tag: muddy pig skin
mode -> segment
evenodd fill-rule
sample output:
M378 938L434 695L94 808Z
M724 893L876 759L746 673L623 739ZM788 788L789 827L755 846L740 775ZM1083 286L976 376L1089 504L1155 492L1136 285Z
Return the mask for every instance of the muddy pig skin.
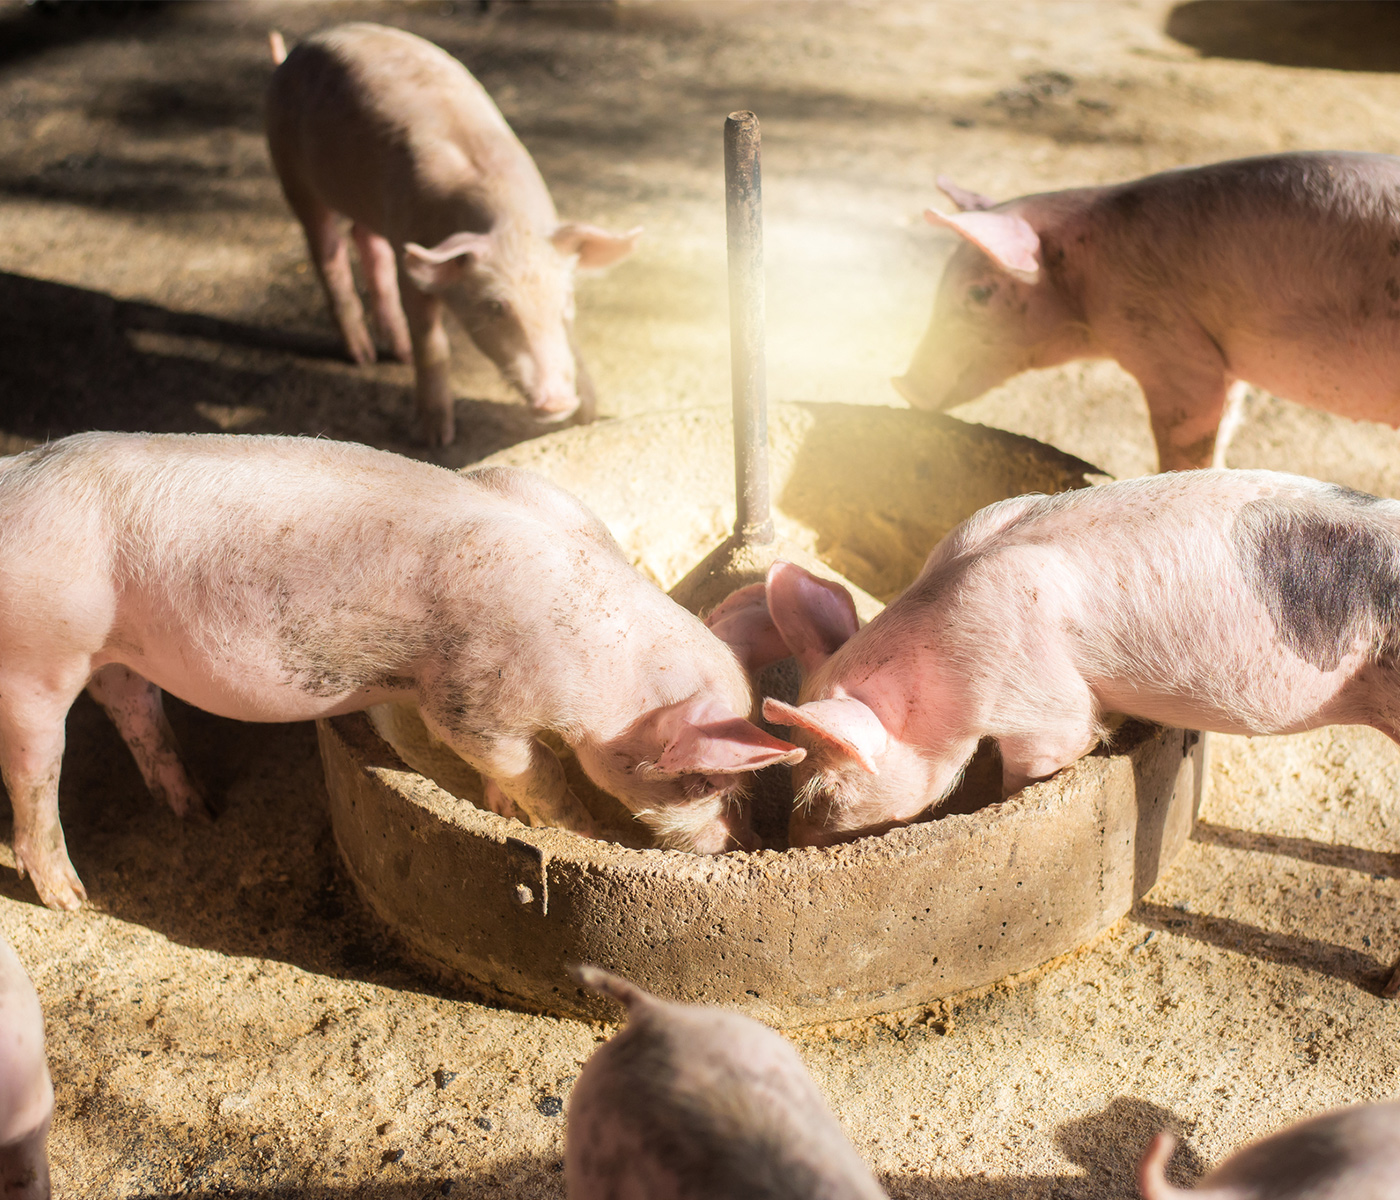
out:
M1400 1103L1389 1102L1338 1109L1289 1127L1238 1151L1190 1190L1176 1188L1166 1181L1164 1172L1176 1142L1170 1132L1159 1133L1143 1158L1138 1174L1143 1200L1278 1200L1400 1200Z
M569 1099L565 1161L568 1200L885 1200L886 1195L850 1143L790 1044L773 1030L745 1016L719 1008L675 1005L661 1001L624 980L592 966L573 969L579 982L626 1005L628 1026L589 1058Z
M378 331L397 358L414 361L418 411L430 444L449 444L455 433L444 305L542 420L593 419L595 400L572 341L574 269L608 266L631 252L641 230L617 236L590 225L560 222L539 170L485 91L460 63L435 45L406 32L363 22L325 30L297 45L274 72L267 94L267 131L271 156L289 204L304 227L309 249L352 360L371 363L377 355L354 284L341 218L350 217Z
M793 844L824 844L909 822L950 792L983 736L999 741L1005 794L1051 775L1087 752L1104 736L1104 715L1116 713L1174 726L1238 734L1288 733L1336 723L1368 724L1397 739L1400 729L1400 503L1273 471L1206 470L1149 477L1061 494L1010 499L981 510L939 542L914 583L860 632L846 590L785 563L771 569L761 607L756 585L725 600L730 619L711 622L738 638L743 619L772 622L805 673L798 707L770 699L763 706L768 720L791 726L809 756L793 772L799 795L790 826Z
M357 445L284 437L82 434L0 462L0 768L15 810L15 858L51 908L75 908L86 894L68 859L57 804L65 714L85 686L113 718L152 792L181 813L203 804L180 761L161 708L161 688L213 714L250 721L294 721L355 711L389 699L417 703L427 727L487 778L487 801L499 812L592 834L595 826L537 734L552 730L572 747L588 776L639 816L667 846L711 852L754 843L739 796L747 770L802 755L748 722L752 689L733 650L631 567L599 520L566 492L527 472L494 467L463 475Z
M46 1145L54 1107L54 1096L44 1050L44 1029L42 1013L34 987L10 944L0 937L0 1194L8 1200L46 1200L51 1195Z
M929 328L897 388L913 406L941 411L973 398L1020 372L1085 358L1112 358L1137 379L1145 394L1162 471L1223 464L1223 445L1238 420L1244 393L1231 382L1246 381L1295 402L1354 418L1397 425L1400 413L1400 159L1384 155L1326 152L1257 157L1167 172L1123 184L1038 194L999 203L938 180L961 214L924 213L929 222L951 228L967 239L952 255L940 283ZM1219 426L1220 454L1211 459Z

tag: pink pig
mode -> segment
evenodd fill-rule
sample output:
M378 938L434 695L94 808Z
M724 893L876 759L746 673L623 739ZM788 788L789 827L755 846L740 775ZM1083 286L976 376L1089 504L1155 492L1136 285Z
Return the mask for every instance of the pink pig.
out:
M783 1037L755 1020L724 1009L666 1003L609 972L586 966L572 970L579 982L626 1005L627 1027L592 1055L580 1074L569 1101L565 1168L568 1200L618 1200L623 1197L674 1200L886 1200L886 1195L849 1141L791 1045Z
M711 625L756 647L770 621L805 672L798 707L767 699L764 716L792 728L809 756L793 773L799 796L790 824L793 844L824 844L908 823L950 793L983 736L999 741L1005 794L1050 775L1089 751L1104 735L1104 715L1119 713L1169 725L1242 734L1295 732L1333 723L1368 724L1400 741L1400 503L1273 471L1205 470L1138 479L1054 496L1026 496L988 506L955 529L936 546L915 582L861 631L845 589L787 564L774 565L760 606L758 585L733 594L711 617Z
M1222 425L1231 381L1244 380L1290 400L1356 419L1400 424L1400 159L1383 155L1327 152L1268 156L1171 171L1123 184L1037 194L998 204L940 179L941 187L964 212L949 216L928 209L926 219L957 231L967 241L951 257L939 287L931 322L906 374L894 384L914 407L944 411L1023 371L1085 358L1113 358L1140 383L1145 394L1162 471L1209 465L1220 426L1216 465L1241 410L1238 388Z
M54 1108L54 1094L45 1056L43 1015L33 985L10 944L0 936L0 1194L8 1200L47 1200L51 1193L46 1145Z
M376 352L354 284L340 217L350 217L378 329L398 358L414 362L418 409L430 444L449 444L455 438L448 347L442 320L445 305L542 420L593 419L595 402L572 341L574 268L604 267L630 254L641 230L618 236L587 224L561 224L538 169L483 88L457 60L427 41L400 30L357 22L321 32L296 46L273 75L267 96L267 131L271 156L288 202L305 229L308 246L351 357L358 363L373 362Z
M161 708L161 688L213 713L249 721L313 720L395 699L416 703L428 728L488 778L487 799L498 811L591 834L594 825L538 734L553 730L572 747L589 778L617 797L671 847L709 852L755 844L740 797L745 773L803 753L744 720L753 703L749 678L731 648L631 567L601 522L569 494L527 472L494 467L463 475L361 446L285 437L83 434L0 462L0 768L15 811L15 859L50 907L75 908L86 894L69 861L57 810L66 711L86 686L112 717L152 790L180 814L203 803L182 766Z
M1159 1133L1144 1156L1138 1173L1143 1200L1337 1200L1400 1200L1400 1103L1388 1102L1337 1109L1296 1124L1241 1149L1203 1178L1193 1190L1180 1189L1167 1183L1164 1172L1176 1141L1169 1132Z

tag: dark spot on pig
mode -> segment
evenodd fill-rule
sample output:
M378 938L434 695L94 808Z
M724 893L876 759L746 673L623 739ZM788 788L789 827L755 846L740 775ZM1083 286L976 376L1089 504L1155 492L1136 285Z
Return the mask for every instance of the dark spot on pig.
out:
M1310 498L1287 506L1266 499L1243 506L1231 530L1236 560L1249 586L1269 612L1282 644L1320 671L1334 670L1345 654L1360 648L1373 660L1393 658L1400 647L1400 566L1396 551L1400 541L1388 528L1360 513L1352 520L1339 520Z
M1042 260L1047 270L1058 271L1063 265L1065 261L1065 252L1061 244L1056 240L1042 235L1041 242Z
M1388 252L1391 257L1400 256L1400 238L1392 238L1388 245Z
M1382 503L1381 499L1374 495L1342 485L1330 485L1329 490L1330 494L1337 499L1364 509Z
M1359 319L1363 320L1368 319L1371 314L1370 304L1366 298L1364 296L1359 300L1357 314Z
M985 285L975 285L969 288L967 293L969 300L978 305L986 305L997 290L997 285L994 283Z
M1394 277L1387 278L1384 289L1391 301L1400 301L1400 285Z

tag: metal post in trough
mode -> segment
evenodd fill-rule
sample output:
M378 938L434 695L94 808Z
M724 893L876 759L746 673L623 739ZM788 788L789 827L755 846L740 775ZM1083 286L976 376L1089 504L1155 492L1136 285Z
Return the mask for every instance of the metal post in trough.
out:
M674 586L669 594L692 612L707 613L733 591L764 579L771 564L781 558L846 584L866 611L877 611L879 604L802 548L777 536L770 506L765 348L764 274L762 248L761 143L758 117L750 111L730 113L724 126L732 397L735 453L736 517L733 533ZM795 673L792 678L783 693L795 688Z

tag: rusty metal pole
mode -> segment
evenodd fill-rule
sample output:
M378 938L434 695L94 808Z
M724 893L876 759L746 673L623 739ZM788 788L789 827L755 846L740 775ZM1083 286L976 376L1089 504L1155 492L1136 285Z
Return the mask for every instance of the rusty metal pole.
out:
M767 430L760 154L759 120L751 111L730 113L725 123L725 158L732 392L736 469L737 515L735 533L745 544L770 545L775 535L770 509Z

